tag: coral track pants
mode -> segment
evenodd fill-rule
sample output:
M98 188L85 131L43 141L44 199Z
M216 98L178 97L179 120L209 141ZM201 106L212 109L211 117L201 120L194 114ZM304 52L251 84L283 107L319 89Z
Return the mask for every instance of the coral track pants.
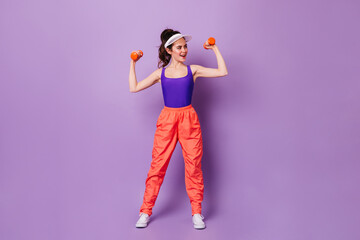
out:
M203 153L202 143L203 145L201 130L198 116L191 104L185 107L176 108L164 107L161 112L157 121L152 154L152 160L145 184L146 186L142 205L139 211L151 215L153 207L157 198L161 186L171 157L178 140L181 144L185 165L185 180L186 190L189 197L192 210L192 216L196 213L201 213L201 203L203 199L204 186L203 181L203 176L201 168L201 160Z

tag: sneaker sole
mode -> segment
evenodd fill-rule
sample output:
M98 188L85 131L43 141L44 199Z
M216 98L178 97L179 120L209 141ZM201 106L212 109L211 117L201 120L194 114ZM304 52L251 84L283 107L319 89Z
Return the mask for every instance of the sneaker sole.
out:
M204 229L207 227L204 225L194 225L194 228L200 230Z
M147 227L147 224L136 224L136 228L143 228Z

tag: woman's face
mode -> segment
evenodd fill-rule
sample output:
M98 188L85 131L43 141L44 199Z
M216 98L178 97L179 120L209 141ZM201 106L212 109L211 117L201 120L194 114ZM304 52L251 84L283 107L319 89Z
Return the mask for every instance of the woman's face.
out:
M173 57L176 61L183 62L186 60L186 56L188 51L187 44L184 38L182 38L173 43L172 50L173 51L169 51L167 48L167 52L172 55L172 59Z

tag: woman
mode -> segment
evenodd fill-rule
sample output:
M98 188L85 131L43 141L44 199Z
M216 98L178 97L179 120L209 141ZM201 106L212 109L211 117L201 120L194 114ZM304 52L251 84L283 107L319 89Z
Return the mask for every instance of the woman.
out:
M187 43L192 37L170 29L165 29L161 34L161 45L159 49L159 58L158 67L162 62L162 67L156 70L146 78L138 83L136 79L135 68L136 61L131 59L129 79L130 92L138 92L147 88L157 83L161 83L164 101L165 105L160 114L156 124L156 132L155 132L151 166L146 179L146 187L140 212L136 227L146 227L152 214L152 209L154 205L164 178L171 156L179 139L183 153L185 165L185 179L186 189L190 200L192 211L192 219L195 229L205 229L204 217L201 214L201 203L203 199L203 193L204 189L203 180L203 176L201 168L201 159L203 154L201 129L198 116L191 104L192 95L194 84L197 78L202 77L219 77L227 75L227 68L218 48L216 45L210 45L206 42L206 48L213 50L217 58L218 65L217 69L203 67L199 65L185 65L186 56L188 52ZM167 68L164 67L169 64Z

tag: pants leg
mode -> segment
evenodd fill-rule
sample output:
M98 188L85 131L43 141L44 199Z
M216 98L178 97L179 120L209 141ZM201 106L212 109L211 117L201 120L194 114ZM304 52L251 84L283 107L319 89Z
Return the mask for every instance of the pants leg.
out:
M152 153L152 160L150 168L145 182L146 187L140 212L147 213L150 217L152 214L152 209L154 205L156 200L165 175L169 162L176 145L178 137L177 131L176 116L171 112L169 112L163 109L160 114L158 120L156 124L156 128Z
M201 167L201 161L203 153L203 145L201 129L199 120L196 112L192 106L190 109L184 112L182 117L179 118L178 129L178 135L179 141L182 147L185 165L185 180L186 190L190 199L191 206L192 210L192 215L199 213L201 214L201 204L203 200L204 185L203 180L203 175Z

